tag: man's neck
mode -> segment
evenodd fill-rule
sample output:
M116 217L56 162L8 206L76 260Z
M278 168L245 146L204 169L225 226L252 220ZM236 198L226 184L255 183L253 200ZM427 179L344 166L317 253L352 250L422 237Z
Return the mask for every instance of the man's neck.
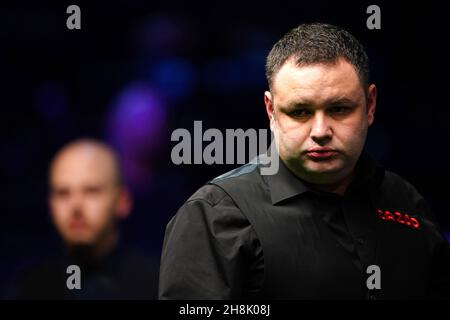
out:
M106 238L93 248L92 255L94 259L100 259L110 254L114 249L117 245L119 241L119 234L115 229L115 231L108 234Z
M117 246L119 242L119 235L118 231L114 231L109 233L104 237L97 243L93 245L77 245L68 247L69 253L72 257L83 260L90 261L98 261L112 253Z
M345 193L348 187L354 178L356 172L352 171L352 173L347 176L343 179L337 182L328 184L310 184L313 189L316 189L322 191L331 193L335 193L341 196L343 196Z

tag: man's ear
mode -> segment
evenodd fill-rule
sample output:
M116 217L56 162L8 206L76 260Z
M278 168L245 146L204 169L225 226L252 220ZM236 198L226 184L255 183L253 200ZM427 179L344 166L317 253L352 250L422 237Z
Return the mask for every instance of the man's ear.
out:
M266 111L270 121L270 127L273 132L274 121L275 113L274 115L273 97L270 91L265 91L264 96L264 100L266 108Z
M119 219L124 219L128 217L131 212L133 205L133 198L130 191L127 187L123 186L121 186L119 192L119 196L117 205L116 214Z
M376 109L377 89L375 85L376 84L371 84L368 89L367 106L368 119L368 123L369 127L374 121L374 116Z

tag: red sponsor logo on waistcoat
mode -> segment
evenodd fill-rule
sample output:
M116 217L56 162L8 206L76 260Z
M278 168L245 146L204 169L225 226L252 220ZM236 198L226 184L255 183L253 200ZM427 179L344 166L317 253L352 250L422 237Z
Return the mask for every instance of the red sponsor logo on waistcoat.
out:
M402 212L385 210L377 209L377 213L379 218L385 221L392 221L397 223L402 224L414 229L420 229L421 225L421 224L418 218L412 216Z

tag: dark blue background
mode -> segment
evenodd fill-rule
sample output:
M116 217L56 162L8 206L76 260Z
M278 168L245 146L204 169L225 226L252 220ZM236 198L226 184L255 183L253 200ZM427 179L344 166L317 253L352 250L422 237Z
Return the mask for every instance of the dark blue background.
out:
M93 4L89 2L21 3L2 7L0 13L0 117L1 220L0 286L22 268L55 252L60 246L48 214L47 199L47 172L50 159L59 148L72 139L86 136L104 139L117 148L125 162L126 176L136 196L134 213L123 225L125 242L155 255L159 254L165 225L184 200L206 181L234 167L229 165L173 165L169 154L175 143L170 141L170 133L177 128L193 130L193 120L203 120L203 130L209 128L268 128L262 95L266 87L264 68L265 58L272 45L288 30L303 22L328 22L346 28L365 44L371 62L372 80L377 84L379 96L375 123L369 133L368 148L383 165L412 182L428 201L445 231L450 232L448 144L448 104L449 70L447 44L449 28L443 1L392 3L366 1L356 4L325 1L280 1L247 3L226 1L194 4L189 1L167 4L162 1L121 1ZM382 30L366 29L366 7L377 3L381 8ZM68 30L66 8L70 3L81 6L81 30Z

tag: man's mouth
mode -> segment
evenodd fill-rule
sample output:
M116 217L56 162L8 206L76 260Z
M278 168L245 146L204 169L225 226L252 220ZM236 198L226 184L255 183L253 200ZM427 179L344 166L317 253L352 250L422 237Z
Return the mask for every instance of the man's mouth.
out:
M330 159L334 157L338 154L338 151L329 147L315 147L317 148L312 148L307 150L307 156L313 160L326 160Z
M83 230L87 228L87 224L84 221L80 220L72 220L69 225L71 230Z

